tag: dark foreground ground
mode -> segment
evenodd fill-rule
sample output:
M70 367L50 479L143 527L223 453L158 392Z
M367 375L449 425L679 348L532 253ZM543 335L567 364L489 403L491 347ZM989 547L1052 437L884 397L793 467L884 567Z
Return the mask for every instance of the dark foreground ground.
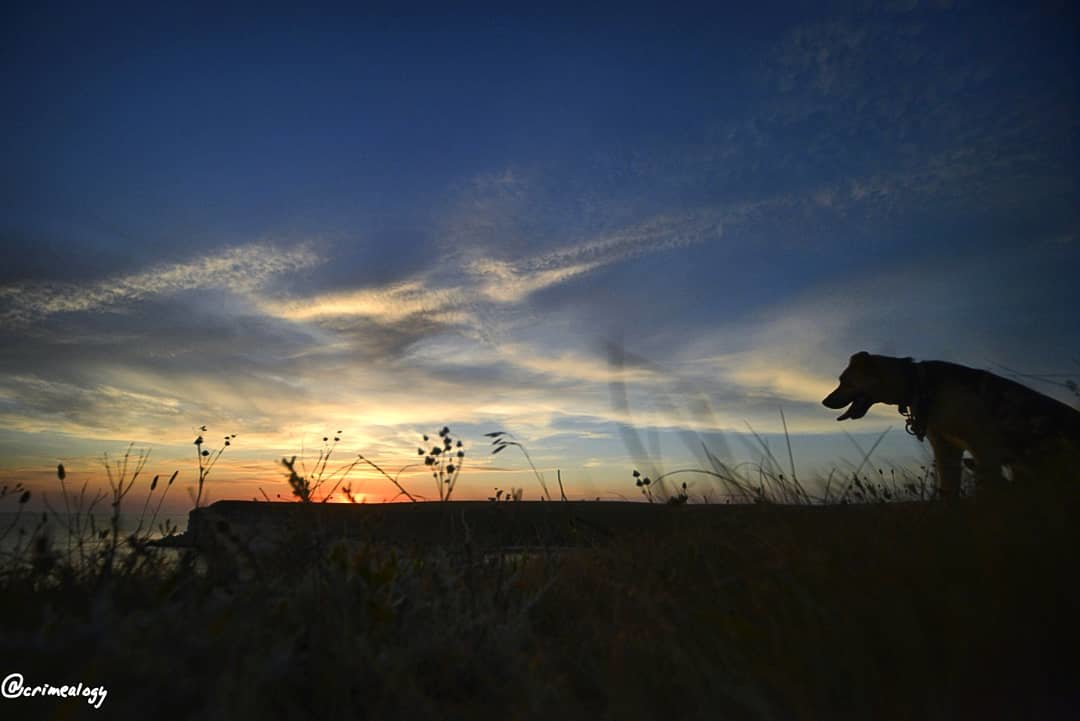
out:
M429 504L353 511L330 508L298 521L304 509L217 505L200 511L202 528L214 530L211 562L187 550L151 548L75 565L57 548L6 561L0 583L0 676L21 672L28 683L103 685L109 694L98 712L81 700L0 698L0 717L11 718L373 719L476 718L523 719L1038 719L1075 718L1080 702L1076 671L1080 602L1076 555L1080 547L1080 487L1073 485L1034 494L1007 493L950 506L937 503L796 507L671 507L642 504ZM270 531L249 514L280 514Z

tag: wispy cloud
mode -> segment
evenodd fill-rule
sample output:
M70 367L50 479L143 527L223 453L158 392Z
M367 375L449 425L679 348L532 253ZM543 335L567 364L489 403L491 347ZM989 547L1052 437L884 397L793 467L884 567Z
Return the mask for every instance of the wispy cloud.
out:
M373 319L385 323L395 323L419 314L431 314L449 311L460 307L470 301L470 295L461 288L442 288L429 286L423 279L419 278L381 287L317 294L309 297L284 299L265 299L261 301L261 308L270 315L294 321L317 321L323 319L354 316Z
M533 345L522 343L508 343L499 346L498 351L499 357L524 370L544 375L555 381L575 383L597 383L604 384L616 379L629 383L647 383L667 380L665 374L658 369L638 366L632 366L615 369L607 359L578 352L564 351L554 355L542 353Z
M679 215L660 215L638 224L575 244L559 248L521 260L511 261L484 258L468 260L465 271L478 281L479 290L483 297L494 302L507 303L518 302L535 292L565 282L601 268L630 260L648 254L673 250L719 238L723 231L723 215L713 208Z
M10 327L23 325L54 314L103 310L157 296L163 296L183 291L214 288L240 293L250 293L262 287L270 278L284 273L308 269L322 262L311 244L302 244L291 248L281 249L268 244L258 243L224 249L220 254L204 256L192 261L158 266L138 273L114 277L93 283L21 283L0 287L0 324Z
M708 210L690 214L657 216L637 225L522 258L506 259L478 255L481 251L469 248L457 255L453 268L425 269L406 281L383 286L289 298L264 297L259 303L263 311L273 316L295 321L317 321L348 317L363 317L386 323L397 323L420 314L451 324L472 322L478 305L518 305L537 292L567 283L592 272L648 254L668 251L718 238L722 233L722 213Z

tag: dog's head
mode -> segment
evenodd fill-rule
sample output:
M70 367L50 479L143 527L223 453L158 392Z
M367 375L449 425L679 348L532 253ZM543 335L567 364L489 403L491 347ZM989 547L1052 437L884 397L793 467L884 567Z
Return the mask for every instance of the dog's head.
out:
M831 409L848 408L836 420L855 419L862 418L874 403L879 402L878 394L880 383L880 379L873 356L864 351L851 356L848 366L839 377L840 385L822 401L823 405Z

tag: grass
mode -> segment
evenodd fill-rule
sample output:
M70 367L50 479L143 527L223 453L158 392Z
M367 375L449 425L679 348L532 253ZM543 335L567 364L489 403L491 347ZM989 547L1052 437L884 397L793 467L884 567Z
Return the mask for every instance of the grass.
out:
M95 500L68 490L61 469L58 476L68 520L108 500L117 515L129 490L144 483L158 495L143 504L148 526L125 538L116 522L99 529L90 520L73 526L64 547L56 548L39 525L0 562L0 656L31 682L103 684L109 691L103 718L142 718L150 707L176 718L381 718L653 719L657 718L818 719L1066 718L1080 700L1074 681L1080 595L1073 567L1080 542L1080 479L1075 469L1059 467L1057 481L1039 489L1009 489L954 503L888 503L885 492L917 497L919 478L857 472L816 499L800 488L791 468L714 466L700 472L750 504L706 524L668 523L583 548L503 554L466 543L427 548L337 541L332 537L286 536L253 578L214 576L196 555L146 546L153 511L172 482L144 481L145 455L109 461L112 495ZM4 718L94 714L81 700L2 699ZM0 503L25 508L24 489L7 489ZM666 504L649 509L664 518L694 510ZM686 490L669 477L649 486L669 486L665 501ZM446 498L453 490L444 477L434 476ZM801 498L796 506L769 502ZM321 459L323 483L332 478Z

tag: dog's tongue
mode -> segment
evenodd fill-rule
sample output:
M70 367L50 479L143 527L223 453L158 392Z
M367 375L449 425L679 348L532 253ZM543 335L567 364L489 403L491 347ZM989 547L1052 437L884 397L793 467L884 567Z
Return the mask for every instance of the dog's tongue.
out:
M855 398L844 413L837 418L838 422L848 419L858 419L864 416L872 404L866 397L860 396Z

